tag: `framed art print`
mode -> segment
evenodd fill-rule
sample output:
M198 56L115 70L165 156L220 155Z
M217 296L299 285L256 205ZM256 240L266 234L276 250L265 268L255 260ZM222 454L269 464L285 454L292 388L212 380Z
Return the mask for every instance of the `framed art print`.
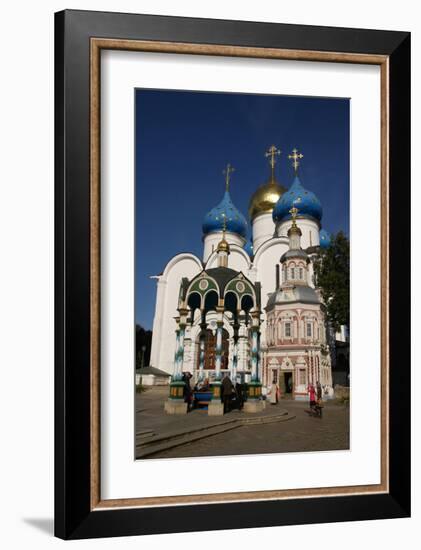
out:
M56 457L56 535L65 539L402 517L410 514L409 214L410 210L409 105L410 37L408 33L64 10L56 15Z

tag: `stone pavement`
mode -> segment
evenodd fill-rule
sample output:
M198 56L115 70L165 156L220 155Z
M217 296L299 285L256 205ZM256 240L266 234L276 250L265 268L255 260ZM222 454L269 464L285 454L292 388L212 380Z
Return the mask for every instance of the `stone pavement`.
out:
M228 430L222 430L222 434L208 431L215 434L172 448L165 449L158 453L153 454L153 458L165 458L243 454L337 450L349 448L349 407L326 401L322 419L311 417L304 411L309 407L306 402L287 400L282 400L278 405L267 404L264 415L271 416L288 412L291 419L287 422L277 422L260 425L247 425ZM154 387L141 394L136 394L136 441L138 450L142 448L142 443L152 437L182 430L196 430L202 427L212 428L219 423L256 415L246 415L235 410L223 417L207 417L207 410L196 410L184 416L167 415L163 410L164 402L168 394L168 387Z

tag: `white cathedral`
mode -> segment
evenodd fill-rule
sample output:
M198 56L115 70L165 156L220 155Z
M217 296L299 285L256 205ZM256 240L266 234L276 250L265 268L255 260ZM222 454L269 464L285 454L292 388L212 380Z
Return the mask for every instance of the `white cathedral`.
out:
M321 226L322 206L315 194L304 187L300 181L298 168L303 155L294 149L290 156L295 176L289 190L280 185L275 176L276 158L281 153L274 145L265 154L269 161L271 177L255 191L250 200L249 209L253 241L247 241L248 222L232 201L229 189L233 169L229 164L225 170L225 192L220 203L206 214L203 223L203 258L187 252L176 254L157 278L157 292L150 365L170 373L176 386L183 372L191 372L194 382L206 378L216 386L227 372L233 380L245 381L255 394L248 395L261 400L261 392L275 380L283 395L287 394L296 399L306 398L308 384L320 381L326 393L332 395L332 378L330 352L326 336L326 326L320 294L313 281L313 260L320 247L330 246L330 236Z

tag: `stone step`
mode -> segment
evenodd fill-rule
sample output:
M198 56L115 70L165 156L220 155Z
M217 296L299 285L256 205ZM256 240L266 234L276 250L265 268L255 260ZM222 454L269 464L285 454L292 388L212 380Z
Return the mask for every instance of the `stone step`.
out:
M147 441L151 438L155 436L155 432L151 430L141 430L136 433L136 445L140 445Z
M232 425L236 426L237 422L237 419L231 419L221 420L216 422L204 424L200 424L196 426L192 426L187 428L182 428L177 430L173 430L160 434L159 434L147 439L146 443L142 443L142 446L149 446L157 444L163 443L170 440L175 441L180 438L198 433L206 432L208 430L212 428L219 428Z
M209 427L207 429L176 438L152 445L149 445L145 448L137 449L137 459L148 457L171 448L191 443L200 439L213 436L237 428L234 422L230 424L221 426Z
M148 438L143 441L136 442L136 458L139 459L148 457L171 448L191 443L198 440L216 435L243 426L279 422L283 422L295 418L295 415L291 415L287 411L283 411L277 414L261 416L256 417L243 415L240 418L230 419L209 425L203 425L192 428L175 431Z
M144 429L136 432L136 436L142 437L154 435L154 433L152 430L148 429Z

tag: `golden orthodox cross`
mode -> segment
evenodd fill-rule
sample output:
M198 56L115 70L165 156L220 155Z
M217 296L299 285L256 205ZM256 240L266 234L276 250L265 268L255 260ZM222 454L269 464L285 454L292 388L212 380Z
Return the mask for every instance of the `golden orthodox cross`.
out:
M272 179L274 179L274 169L276 162L276 160L275 156L281 154L281 150L277 149L275 145L272 145L266 153L265 151L265 156L266 158L270 157L269 163L271 167L272 171Z
M292 165L294 168L295 172L297 172L299 164L299 160L303 158L304 155L298 152L299 151L295 148L294 148L291 155L288 155L288 158L292 160Z
M230 190L229 189L229 186L231 174L235 171L234 167L233 167L228 163L226 167L223 171L223 173L225 176L226 191Z

